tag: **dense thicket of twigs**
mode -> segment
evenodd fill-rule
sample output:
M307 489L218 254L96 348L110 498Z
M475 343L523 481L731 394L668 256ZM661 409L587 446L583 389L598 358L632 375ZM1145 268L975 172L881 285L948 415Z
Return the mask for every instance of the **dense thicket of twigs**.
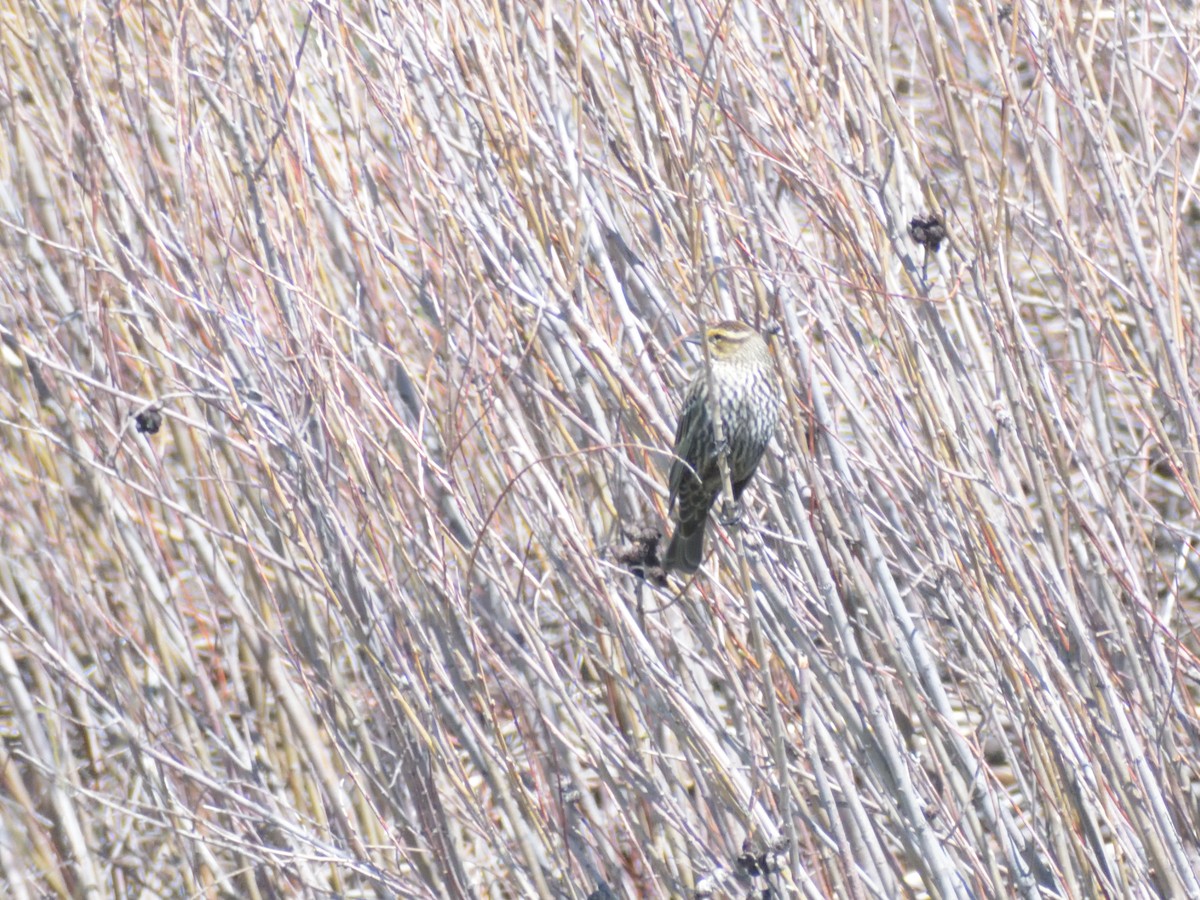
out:
M1194 600L1200 479L1197 325L1200 33L1188 4L839 4L821 0L605 0L81 5L30 0L0 14L0 724L0 879L8 896L738 897L763 888L805 897L1200 896ZM715 528L714 553L693 583L630 574L638 534L665 525L664 475L679 393L694 362L678 341L699 322L726 316L771 328L788 413L736 527Z

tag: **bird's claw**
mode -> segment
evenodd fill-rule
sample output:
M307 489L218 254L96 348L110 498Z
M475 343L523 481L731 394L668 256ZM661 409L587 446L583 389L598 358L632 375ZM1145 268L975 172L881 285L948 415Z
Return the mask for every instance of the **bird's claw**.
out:
M728 528L736 526L740 523L742 514L740 507L733 503L729 502L724 502L719 517L719 521L722 526Z
M722 440L714 443L714 454L717 459L723 456L727 456L729 447L729 443L727 439L723 438Z

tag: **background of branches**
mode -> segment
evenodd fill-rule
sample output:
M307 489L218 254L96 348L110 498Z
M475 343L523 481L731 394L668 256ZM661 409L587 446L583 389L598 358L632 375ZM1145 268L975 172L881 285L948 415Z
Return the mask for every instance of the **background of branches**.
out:
M737 897L766 885L801 896L1200 896L1194 707L1200 407L1196 398L1200 37L1189 4L840 4L819 0L233 4L58 4L29 0L0 15L0 728L0 876L7 896ZM630 532L664 523L666 454L691 360L678 342L698 321L732 316L771 327L788 415L745 507L742 558L725 530L701 576L683 591L639 582L616 559ZM942 216L950 237L935 254L906 234L912 217Z

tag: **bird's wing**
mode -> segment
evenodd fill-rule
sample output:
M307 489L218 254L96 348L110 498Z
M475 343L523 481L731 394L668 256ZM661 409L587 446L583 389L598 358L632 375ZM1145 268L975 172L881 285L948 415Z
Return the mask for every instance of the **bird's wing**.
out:
M675 436L674 453L669 475L669 508L673 508L685 478L690 477L702 479L703 475L695 470L702 458L705 445L712 442L707 406L701 384L698 380L692 384L686 394Z

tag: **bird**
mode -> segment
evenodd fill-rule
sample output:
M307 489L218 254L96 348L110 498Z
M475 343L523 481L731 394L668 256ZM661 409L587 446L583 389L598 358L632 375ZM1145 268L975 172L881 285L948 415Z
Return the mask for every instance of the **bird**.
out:
M669 474L669 512L678 504L677 524L663 557L663 568L689 574L697 571L703 558L707 518L723 487L712 417L713 406L719 409L734 502L738 501L750 481L776 429L783 398L765 339L757 330L741 322L729 319L706 327L711 369L711 383L718 402L709 403L709 375L702 367L686 390L675 437L673 458ZM685 340L699 344L701 337L696 335Z

